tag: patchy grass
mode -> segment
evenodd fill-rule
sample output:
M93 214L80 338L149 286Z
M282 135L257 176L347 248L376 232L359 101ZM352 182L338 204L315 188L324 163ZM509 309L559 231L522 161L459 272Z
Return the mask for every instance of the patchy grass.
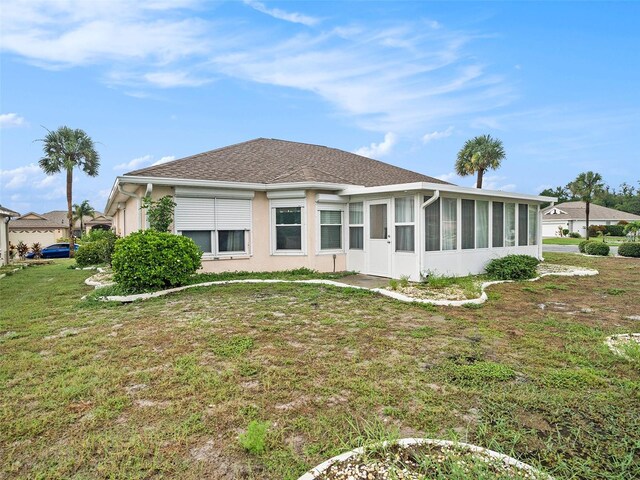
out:
M92 272L67 269L68 260L28 269L0 281L0 478L146 478L295 479L311 466L371 438L418 436L461 440L497 450L539 467L559 478L622 479L639 478L640 372L637 364L610 352L603 340L610 335L638 331L635 299L640 297L640 261L547 253L546 262L599 269L600 275L592 277L546 277L534 283L511 283L491 286L487 304L476 310L405 304L366 291L314 285L274 284L243 284L196 288L166 297L126 305L79 300L92 289L82 283ZM253 422L270 425L263 436L258 430L250 450L239 443ZM623 289L623 295L606 294L606 289Z

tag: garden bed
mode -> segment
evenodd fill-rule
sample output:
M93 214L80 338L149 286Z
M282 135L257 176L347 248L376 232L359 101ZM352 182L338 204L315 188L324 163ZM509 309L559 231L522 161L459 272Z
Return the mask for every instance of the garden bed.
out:
M299 480L348 480L355 479L378 480L396 479L411 480L464 478L483 479L550 479L551 477L511 457L473 445L441 440L407 438L391 443L385 443L367 448L359 448L330 459L299 478Z

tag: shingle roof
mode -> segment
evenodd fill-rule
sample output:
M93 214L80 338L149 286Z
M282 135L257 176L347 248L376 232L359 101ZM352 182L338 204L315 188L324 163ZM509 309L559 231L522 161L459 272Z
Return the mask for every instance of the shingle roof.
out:
M66 228L68 224L67 217L67 211L59 210L56 210L41 214L30 212L16 219L12 220L9 224L9 229L16 229L25 228L29 229L34 228ZM84 222L89 221L93 218L90 216L84 216ZM79 219L74 226L80 227ZM41 218L24 218L24 217L36 216ZM96 217L103 214L96 211Z
M337 149L316 145L273 139L258 138L253 140L225 147L154 166L129 172L126 176L140 176L268 184L298 182L334 183L372 186L419 182L450 184L441 180L365 157Z
M581 201L574 201L563 203L548 207L542 210L543 216L543 220L586 220L586 203ZM590 206L590 224L595 220L602 220L617 221L624 220L629 221L636 220L640 220L640 216L591 203ZM564 213L551 214L547 215L545 214L553 209L557 209Z

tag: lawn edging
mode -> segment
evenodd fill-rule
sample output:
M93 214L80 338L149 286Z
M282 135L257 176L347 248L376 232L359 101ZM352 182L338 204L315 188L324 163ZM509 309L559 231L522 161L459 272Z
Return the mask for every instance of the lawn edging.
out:
M534 467L507 455L482 447L466 443L435 439L423 438L404 438L393 442L386 441L381 444L383 447L393 443L403 446L407 446L424 444L433 445L444 447L457 447L501 461L505 464L526 472L530 474L535 478L544 478L548 480L555 480L549 475L542 472ZM324 462L302 475L298 480L314 480L320 475L328 470L333 464L347 460L355 456L365 453L365 447L360 447L336 456Z
M126 303L158 297L192 288L231 284L288 283L326 285L342 288L366 290L403 302L429 304L439 306L462 306L472 304L481 305L489 299L485 289L492 285L516 282L512 280L498 280L481 283L481 295L475 299L457 300L443 300L416 298L383 288L369 288L342 283L333 280L319 279L297 280L269 279L239 279L237 280L225 280L206 282L178 287L147 293L124 295L105 296L99 297L99 301L109 301ZM549 275L562 276L591 276L599 274L598 270L579 268L569 271L544 273L528 281L535 281ZM108 285L89 277L85 280L86 284L97 288Z

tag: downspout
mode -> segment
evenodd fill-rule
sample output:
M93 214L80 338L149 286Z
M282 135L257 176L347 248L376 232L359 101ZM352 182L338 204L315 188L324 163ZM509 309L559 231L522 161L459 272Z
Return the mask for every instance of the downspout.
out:
M131 198L135 198L139 200L139 196L135 194L127 191L123 189L122 185L118 184L117 188L119 193L120 193ZM127 235L126 226L126 201L124 204L124 208L122 209L123 213L123 235L125 236Z
M440 190L435 190L433 196L426 201L421 204L421 211L433 203L437 201L440 197ZM419 256L420 268L420 276L422 276L422 269L424 265L424 258L426 254L426 249L422 247L422 242L420 242L420 252ZM424 224L421 222L424 226L425 232L426 234L426 221ZM424 215L421 216L424 218ZM424 235L423 236L424 239Z

